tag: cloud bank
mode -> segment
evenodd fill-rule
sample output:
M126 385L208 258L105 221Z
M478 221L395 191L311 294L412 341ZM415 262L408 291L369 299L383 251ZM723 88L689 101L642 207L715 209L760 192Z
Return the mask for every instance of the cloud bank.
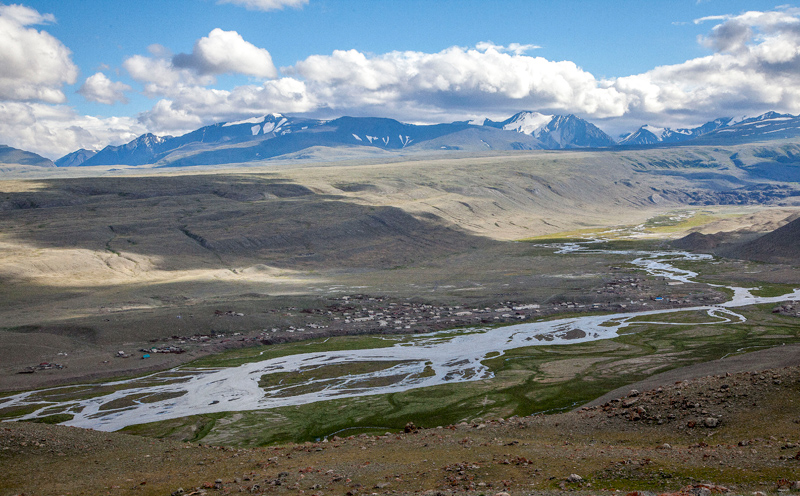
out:
M30 26L54 21L52 17L21 6L0 6L0 43L10 46L0 54L0 114L11 122L30 123L26 130L0 123L0 134L9 144L57 157L82 145L116 143L144 131L176 135L210 123L276 112L315 116L374 115L414 122L442 122L487 116L497 118L525 109L554 113L574 113L596 121L608 131L631 130L644 123L677 127L700 124L717 117L759 113L770 110L800 114L800 9L786 7L766 12L754 11L696 19L695 24L710 25L706 34L697 40L710 54L678 64L659 66L643 73L612 78L599 78L570 61L554 61L535 55L536 45L479 43L474 47L450 47L434 53L404 50L375 55L354 50L337 50L329 54L312 55L278 71L268 50L246 41L238 32L215 29L195 42L191 53L172 54L161 45L150 46L150 53L128 57L121 66L143 94L155 100L154 105L134 118L109 119L107 132L92 118L78 116L59 104L66 100L60 87L75 81L77 73L68 49L55 38ZM86 79L79 92L88 100L109 104L124 102L131 87L98 73ZM263 10L301 6L304 1L226 0L246 7ZM215 88L221 74L245 75L251 82L228 89Z

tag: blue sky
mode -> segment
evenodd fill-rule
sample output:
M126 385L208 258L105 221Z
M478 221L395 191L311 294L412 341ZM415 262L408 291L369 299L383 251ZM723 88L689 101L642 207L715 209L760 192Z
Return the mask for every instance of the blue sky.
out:
M346 115L378 115L410 122L439 122L480 117L504 118L519 110L579 114L614 135L646 123L662 126L697 125L714 118L772 110L800 113L800 72L794 62L800 59L800 12L792 5L756 0L589 1L365 0L120 0L31 0L20 4L0 3L0 122L0 142L55 157L81 147L94 148L125 142L142 133L179 134L213 122L272 112L323 117Z

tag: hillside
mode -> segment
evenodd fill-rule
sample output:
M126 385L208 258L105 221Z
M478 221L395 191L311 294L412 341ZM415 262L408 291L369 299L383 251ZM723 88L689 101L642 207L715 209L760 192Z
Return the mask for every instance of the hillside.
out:
M724 256L773 263L800 264L800 219L796 219L781 227L752 241L726 249L721 252Z
M4 145L0 145L0 165L19 165L39 167L55 167L55 165L52 161L34 153L18 149Z
M798 246L800 239L800 219L797 212L786 215L789 211L776 209L771 216L764 216L764 221L743 228L739 223L734 230L724 222L712 223L670 243L676 248L703 253L712 253L716 255L736 259L751 260L771 263L796 265L800 264L800 250Z

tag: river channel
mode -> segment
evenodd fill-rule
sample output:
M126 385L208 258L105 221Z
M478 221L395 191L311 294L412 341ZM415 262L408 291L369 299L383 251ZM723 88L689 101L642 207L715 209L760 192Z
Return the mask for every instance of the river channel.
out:
M380 348L299 354L250 363L228 368L202 369L182 367L134 379L81 386L66 386L22 393L0 398L0 408L29 406L36 409L14 420L28 419L61 413L74 415L64 424L106 431L113 431L132 425L193 415L229 411L260 410L342 398L391 393L443 384L491 378L492 373L481 361L511 349L539 345L555 345L615 338L635 317L654 316L650 323L660 323L657 316L673 312L704 311L715 319L705 325L746 321L745 317L732 310L740 306L800 299L800 289L778 297L755 297L748 288L729 287L735 294L730 301L716 305L576 317L491 328L462 329L398 338L396 345ZM698 274L673 266L678 261L711 259L709 255L672 251L649 252L591 250L591 244L570 243L552 246L559 254L585 251L630 255L632 264L652 275L682 282L694 282ZM292 375L325 367L333 371L338 366L357 363L370 365L360 372L341 376L330 375L301 382L292 381Z

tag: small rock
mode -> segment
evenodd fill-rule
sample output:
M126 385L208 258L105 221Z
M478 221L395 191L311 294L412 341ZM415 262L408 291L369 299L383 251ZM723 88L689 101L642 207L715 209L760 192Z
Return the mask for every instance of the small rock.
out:
M583 479L580 475L576 474L570 474L570 475L566 480L566 481L571 483L575 483L583 481Z
M499 492L494 495L495 496L510 496L510 494L506 492Z
M629 408L630 407L639 401L639 398L629 398L631 399L627 399L622 402L622 406L625 408Z
M670 444L666 443L662 444L663 445L658 446L658 449L670 449L672 448Z
M638 390L634 389L630 391L629 396L630 397L634 397L639 396L640 392Z
M707 417L709 418L704 419L703 423L705 427L710 428L716 428L719 424L719 420L715 418L711 417Z

